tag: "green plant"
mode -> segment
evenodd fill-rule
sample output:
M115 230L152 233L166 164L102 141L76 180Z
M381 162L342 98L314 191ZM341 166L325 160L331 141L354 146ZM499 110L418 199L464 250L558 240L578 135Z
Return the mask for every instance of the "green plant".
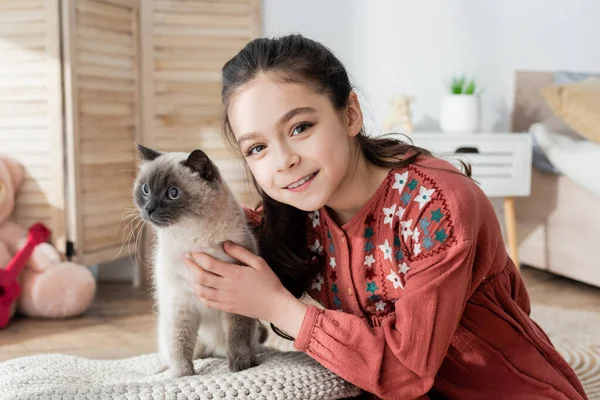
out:
M475 94L478 88L477 84L474 78L469 81L463 76L458 77L453 77L451 84L451 93L458 95L460 94L473 95Z

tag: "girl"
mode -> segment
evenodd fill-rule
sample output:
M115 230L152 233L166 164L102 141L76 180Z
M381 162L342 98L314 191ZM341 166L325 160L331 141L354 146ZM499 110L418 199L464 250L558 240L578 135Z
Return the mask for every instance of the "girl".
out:
M363 131L363 114L344 67L326 47L296 34L276 39L254 39L223 67L223 97L225 134L242 153L262 200L259 210L247 210L251 222L256 226L262 258L234 244L226 243L225 250L244 265L225 264L200 253L185 262L196 278L193 287L202 301L211 308L267 320L296 340L294 346L346 380L383 399L443 398L462 399L583 399L587 398L574 372L555 349L546 335L529 317L529 300L522 279L508 255L492 205L476 183L446 162L431 156L427 151L389 138L367 138ZM306 291L326 309L306 305L298 299Z

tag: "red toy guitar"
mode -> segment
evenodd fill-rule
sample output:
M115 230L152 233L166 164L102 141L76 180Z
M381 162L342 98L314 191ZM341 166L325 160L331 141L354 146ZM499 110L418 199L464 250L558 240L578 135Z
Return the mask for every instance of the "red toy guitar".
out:
M13 303L17 300L20 295L21 290L17 278L27 262L36 246L47 241L49 237L50 233L49 229L41 223L37 223L30 227L26 243L13 257L5 269L0 269L0 329L9 323L10 309Z

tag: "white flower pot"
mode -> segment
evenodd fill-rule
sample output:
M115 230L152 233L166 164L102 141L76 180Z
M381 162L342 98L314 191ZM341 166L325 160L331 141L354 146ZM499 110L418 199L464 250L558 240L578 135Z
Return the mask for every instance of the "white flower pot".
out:
M474 133L479 131L480 123L480 100L478 95L446 95L442 100L440 116L440 126L442 131L450 133Z

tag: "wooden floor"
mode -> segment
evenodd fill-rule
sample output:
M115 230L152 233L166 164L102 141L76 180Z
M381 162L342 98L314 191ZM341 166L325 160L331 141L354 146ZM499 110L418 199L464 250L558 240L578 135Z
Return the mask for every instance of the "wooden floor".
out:
M148 291L136 289L127 284L100 284L95 302L85 316L65 321L16 318L7 327L0 331L0 362L17 357L43 353L59 353L103 359L123 358L155 351L155 319ZM580 310L594 310L600 312L600 289L525 267L523 274L533 303Z

